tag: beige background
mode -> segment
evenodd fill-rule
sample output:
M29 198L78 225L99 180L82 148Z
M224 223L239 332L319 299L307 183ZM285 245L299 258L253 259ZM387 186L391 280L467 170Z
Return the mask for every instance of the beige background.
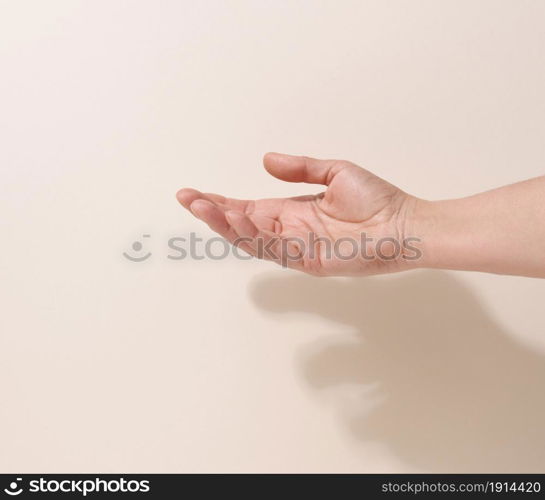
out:
M0 471L5 472L355 471L370 472L437 471L545 471L545 281L477 274L426 271L360 280L312 279L259 262L167 260L167 239L196 230L203 238L212 234L180 208L173 194L186 185L241 197L280 196L315 192L312 186L286 185L265 175L260 158L268 150L348 159L361 164L413 194L431 199L457 197L543 173L545 154L545 1L532 1L68 1L11 1L0 1ZM147 232L152 258L136 265L120 255Z

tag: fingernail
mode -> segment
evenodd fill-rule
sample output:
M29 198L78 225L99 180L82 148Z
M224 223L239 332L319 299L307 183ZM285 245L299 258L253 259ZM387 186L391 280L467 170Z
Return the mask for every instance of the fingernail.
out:
M243 215L233 210L230 210L225 212L225 216L227 221L231 224L235 223L237 219L241 219L239 218Z
M200 219L202 219L202 215L198 212L201 212L203 207L202 208L202 203L199 202L202 200L197 200L192 203L191 204L189 208L192 214L196 217Z

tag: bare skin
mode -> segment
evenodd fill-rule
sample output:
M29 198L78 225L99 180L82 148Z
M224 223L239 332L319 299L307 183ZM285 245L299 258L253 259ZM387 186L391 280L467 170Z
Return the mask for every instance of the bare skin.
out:
M309 196L255 200L238 200L185 188L176 193L179 202L213 230L251 255L267 258L292 268L319 276L347 275L362 276L426 267L480 271L540 277L545 277L545 176L463 199L432 202L414 197L358 166L346 161L317 159L273 153L264 156L265 169L273 176L288 182L302 182L326 186L325 191ZM265 254L260 251L267 242L273 252ZM406 243L409 238L412 251L408 253ZM317 243L308 244L311 233Z

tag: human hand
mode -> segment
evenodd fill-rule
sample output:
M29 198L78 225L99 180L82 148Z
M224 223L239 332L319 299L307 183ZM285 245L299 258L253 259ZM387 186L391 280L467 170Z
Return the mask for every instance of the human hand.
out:
M325 191L315 195L297 197L254 200L242 200L226 198L217 194L204 193L188 188L178 191L177 196L180 203L227 240L254 256L274 261L295 269L318 276L339 275L366 275L398 271L412 267L405 254L406 232L416 199L364 169L346 161L317 159L273 153L264 156L264 166L271 175L288 182L302 182L327 186Z

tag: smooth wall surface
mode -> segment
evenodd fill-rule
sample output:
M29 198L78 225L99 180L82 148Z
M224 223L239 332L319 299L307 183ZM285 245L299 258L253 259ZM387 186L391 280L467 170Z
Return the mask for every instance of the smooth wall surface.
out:
M469 273L422 271L360 280L310 278L259 261L167 259L169 237L213 236L177 204L174 194L182 185L243 198L311 194L317 187L285 184L268 176L260 164L266 150L353 160L415 195L431 199L463 196L543 173L545 161L545 1L484 1L93 1L0 1L0 471L5 472L192 472L226 471L435 472L545 472L545 281ZM139 264L122 257L137 240L151 256Z

